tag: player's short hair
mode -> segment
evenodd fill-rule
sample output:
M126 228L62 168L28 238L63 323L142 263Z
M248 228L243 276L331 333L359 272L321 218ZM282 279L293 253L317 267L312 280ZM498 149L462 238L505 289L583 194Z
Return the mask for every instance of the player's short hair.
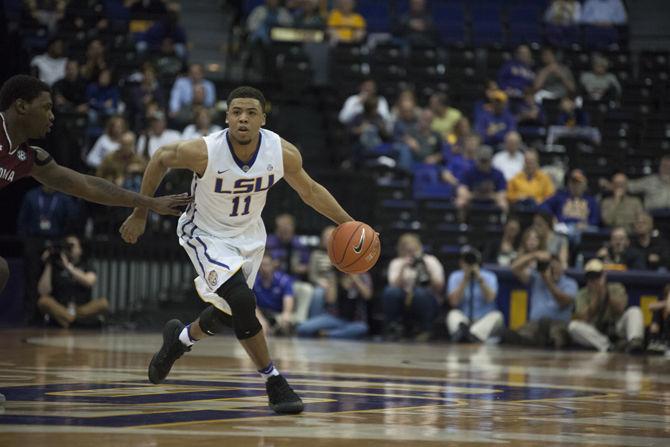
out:
M227 99L228 107L229 107L233 100L239 98L249 98L256 99L260 102L263 113L266 109L266 101L264 96L262 92L254 87L248 86L242 86L234 89L229 95Z
M27 75L15 75L8 79L4 84L0 90L0 111L5 111L9 109L16 100L21 99L30 102L37 98L41 92L45 91L50 93L51 89L48 85L37 78Z

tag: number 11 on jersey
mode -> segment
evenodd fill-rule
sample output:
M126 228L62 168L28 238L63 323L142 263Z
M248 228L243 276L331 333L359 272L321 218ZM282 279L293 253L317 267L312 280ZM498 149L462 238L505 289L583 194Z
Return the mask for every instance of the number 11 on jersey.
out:
M233 208L231 214L228 216L233 217L239 216L238 215L238 213L240 201L240 196L237 196L233 198ZM244 209L241 215L245 215L249 214L250 204L251 200L251 196L246 196L244 199Z

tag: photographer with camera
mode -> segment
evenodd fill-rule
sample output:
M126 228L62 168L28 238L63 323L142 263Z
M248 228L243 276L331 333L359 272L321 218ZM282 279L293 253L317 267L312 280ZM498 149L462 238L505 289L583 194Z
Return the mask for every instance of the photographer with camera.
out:
M423 253L421 241L415 234L405 233L398 239L397 252L398 256L391 261L388 270L388 285L384 291L382 297L386 328L388 338L392 339L400 337L409 328L402 323L415 326L417 333L414 338L417 341L426 341L430 338L434 319L442 300L441 293L444 286L444 270L442 264L435 256Z
M492 272L481 268L481 254L476 248L465 246L461 249L460 264L460 269L451 273L448 282L447 296L449 304L452 308L447 315L446 322L447 328L452 341L459 342L482 342L495 335L503 329L504 323L503 314L496 307L495 301L498 289L498 283L496 275Z
M61 242L52 244L43 252L42 259L45 265L37 286L39 295L37 306L44 315L54 319L61 327L67 328L76 322L86 323L98 316L107 312L109 305L106 298L91 299L92 288L96 282L98 276L82 258L83 252L79 238L73 235L69 235Z
M578 288L577 282L564 274L564 268L559 255L550 253L542 249L519 256L511 265L512 272L524 286L528 286L529 292L530 312L529 321L516 331L506 330L503 337L503 343L518 344L528 346L562 348L568 344L569 338L567 331L567 326L570 320L573 304ZM528 268L533 263L537 264L535 268Z
M576 297L573 318L568 327L570 335L575 343L604 352L613 350L631 353L641 353L644 348L644 329L643 316L639 306L628 306L628 297L625 287L620 283L608 283L603 262L598 259L591 259L585 266L586 287L579 290Z

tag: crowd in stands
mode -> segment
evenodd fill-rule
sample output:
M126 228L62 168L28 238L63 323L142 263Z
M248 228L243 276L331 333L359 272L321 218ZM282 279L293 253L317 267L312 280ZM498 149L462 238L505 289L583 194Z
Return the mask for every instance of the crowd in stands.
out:
M378 78L367 75L360 78L357 92L348 92L337 117L353 150L347 165L359 170L381 164L395 174L430 178L430 198L454 205L459 223L468 224L470 210L481 206L503 216L502 238L460 248L458 268L448 271L435 247L409 232L397 240L397 256L381 267L388 275L382 287L369 274L347 275L333 269L324 250L332 228L324 228L320 247L310 250L297 235L293 216L278 215L254 289L265 332L339 338L359 338L370 334L369 315L376 300L381 303L386 339L411 338L421 342L435 337L435 324L443 326L449 338L457 342L499 342L560 348L573 343L601 350L642 351L644 335L640 308L628 305L625 287L607 280L608 268L666 272L670 264L670 245L653 220L670 211L670 156L661 156L657 172L630 180L623 171L594 177L576 161L560 169L542 164L543 157L562 137L586 137L585 141L598 142L601 134L585 105L593 102L615 111L624 92L623 81L613 72L606 52L594 52L578 71L561 55L583 36L596 32L602 49L619 42L620 27L628 20L621 0L555 0L547 3L542 15L545 47L532 46L520 41L483 87L480 97L466 107L452 99L458 92L447 89L419 90L403 84L393 96L382 94ZM81 129L84 151L70 165L104 177L128 189L138 190L147 161L160 146L180 139L193 138L221 130L222 115L215 84L207 78L202 64L189 63L187 34L179 24L179 5L168 0L82 1L53 2L53 8L40 9L42 2L23 1L21 23L47 28L49 38L31 42L33 73L53 87L58 126ZM355 0L266 0L251 8L244 24L252 67L264 74L272 41L272 27L285 26L324 29L331 47L365 45L369 33L375 31L375 18L358 13ZM26 194L17 225L25 236L56 238L81 227L83 209L77 202L43 187ZM439 47L453 38L454 29L445 30L430 1L412 0L391 20L391 41L403 49ZM516 331L508 330L496 302L498 287L496 275L484 266L489 263L508 267L529 292L531 312L527 323ZM649 348L658 350L669 340L670 296L656 304ZM581 250L580 240L590 232L605 233L610 239L591 253ZM63 326L73 323L72 310L53 309L45 298L39 307ZM586 285L581 289L565 272L572 267L586 271ZM473 43L478 21L473 8Z

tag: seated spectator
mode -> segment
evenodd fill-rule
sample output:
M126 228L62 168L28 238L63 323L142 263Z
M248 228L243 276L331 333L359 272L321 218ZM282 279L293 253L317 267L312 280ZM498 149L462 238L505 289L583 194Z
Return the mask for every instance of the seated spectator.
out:
M34 57L30 64L34 75L50 86L65 76L65 69L67 60L64 56L64 49L63 40L59 38L52 38L49 42L45 53Z
M635 219L631 246L641 252L645 261L645 268L649 270L667 270L670 265L670 245L666 239L654 228L654 221L652 216L645 212L640 212Z
M110 21L113 13L108 9L105 0L68 0L64 15L58 24L59 33L65 31L73 34L81 32L93 35L109 32L110 28Z
M439 260L433 255L425 254L419 238L415 234L406 233L399 238L397 248L397 257L391 261L388 271L388 285L382 294L382 298L387 335L391 340L401 336L410 328L406 326L413 326L417 333L415 337L416 341L425 341L430 338L433 324L441 299L440 295L444 286L444 269Z
M627 194L628 186L628 180L625 174L618 173L613 176L611 181L612 195L603 199L601 203L601 209L602 219L605 224L610 227L621 226L627 231L631 231L636 217L643 212L643 206L639 198Z
M603 27L626 24L627 20L627 13L621 0L586 0L583 5L580 18L583 24L593 25Z
M348 97L339 113L338 120L345 125L349 125L355 117L363 112L363 106L366 100L371 97L375 97L378 99L377 104L377 111L387 124L391 122L391 116L387 100L382 96L378 96L376 83L373 79L369 78L362 81L360 85L359 93Z
M463 116L461 112L453 107L449 106L448 96L444 93L435 93L429 97L429 107L433 114L433 119L431 125L432 130L439 133L442 139L446 141L453 130L456 124Z
M495 146L503 142L504 137L507 133L516 129L516 120L507 107L507 95L503 92L499 90L492 94L492 103L489 108L486 104L476 117L475 128L476 132L482 136L484 144Z
M592 196L586 193L587 187L588 186L586 177L580 169L573 169L568 176L567 189L563 189L558 191L543 203L542 207L548 210L557 218L558 222L565 224L569 236L576 244L580 241L582 231L597 228L600 222L600 210L596 199Z
M510 179L507 185L507 197L510 203L526 203L534 205L541 204L555 193L555 189L552 180L539 166L539 157L537 151L533 149L527 149L524 154L524 162L522 171L518 173Z
M288 335L292 333L293 327L293 312L295 304L293 293L293 278L287 274L278 269L270 254L266 253L263 257L253 289L256 300L256 315L261 323L265 334L275 334Z
M249 64L257 76L265 76L268 68L268 61L271 57L269 53L269 48L271 44L271 29L274 27L287 27L293 25L293 18L288 10L281 4L279 0L265 0L264 4L260 4L252 10L247 19L247 26L249 49Z
M171 38L167 37L161 41L161 44L159 50L152 53L149 60L156 70L156 73L161 82L174 79L181 73L184 66L184 62L178 55L174 42Z
M48 318L53 318L62 328L67 328L76 322L84 324L94 322L97 317L107 312L109 305L106 298L91 299L92 290L97 280L97 276L89 263L83 259L83 252L79 238L73 234L64 238L63 243L53 246L45 251L42 257L45 267L37 285L39 296L36 307Z
M121 106L120 92L116 84L112 82L112 72L106 68L100 71L97 81L89 84L86 90L86 94L88 101L89 111L89 122L96 126L102 120L103 122L107 118L120 112Z
M670 285L666 285L660 301L649 304L649 310L653 312L652 322L649 328L649 343L647 349L647 353L658 354L664 354L670 350Z
M72 59L67 61L65 69L65 77L55 82L52 88L55 107L56 111L61 112L70 112L85 113L88 109L88 101L86 95L86 83L79 77L79 65L77 61Z
M475 159L481 143L481 138L475 132L465 136L461 150L461 145L453 145L451 155L441 173L441 177L443 181L448 183L455 187L461 183L466 172L467 172L475 167Z
M336 5L327 17L327 25L331 41L335 42L352 43L361 42L365 36L366 28L366 21L362 16L354 11L355 7L355 0L337 0Z
M293 22L293 18L287 9L281 5L279 0L265 0L264 4L258 5L252 10L247 19L247 29L249 33L249 40L251 44L259 44L266 45L270 43L270 32L272 27L279 26L290 26Z
M366 99L363 105L363 111L352 119L349 130L355 143L354 145L359 160L367 155L374 154L374 149L383 144L391 141L392 136L387 127L387 123L378 112L378 99L375 95Z
M507 182L523 170L524 163L524 145L520 134L515 131L509 131L504 137L503 150L494 155L492 161L493 167L502 172Z
M617 77L612 73L608 72L609 62L603 56L597 55L592 56L592 71L588 72L583 72L580 77L580 83L586 94L587 98L596 101L606 101L618 99L620 97L622 89Z
M533 216L532 227L537 233L539 237L541 246L548 251L550 255L555 256L560 260L564 268L568 267L568 262L570 258L569 247L569 242L566 236L555 232L553 228L555 221L554 215L549 212L542 210L538 210L540 211Z
M588 115L581 106L577 106L576 101L571 97L567 96L562 98L559 104L559 114L556 123L549 123L551 124L555 124L559 126L564 126L569 128L589 126L589 119Z
M577 0L553 0L545 12L544 21L551 25L564 27L575 26L580 22L581 14L581 3Z
M121 136L127 131L127 124L125 120L122 116L112 116L107 121L104 133L98 138L86 157L86 162L89 167L96 168L101 164L103 159L109 154L115 151L119 148Z
M661 157L658 170L658 174L649 175L637 180L633 180L628 183L628 191L634 194L644 194L645 210L654 212L670 210L670 155L665 155Z
M543 127L545 124L545 116L542 104L536 99L536 95L533 94L533 90L527 89L523 97L520 101L518 101L515 107L515 118L517 126L534 127Z
M518 249L516 258L540 251L546 251L546 240L540 237L540 232L533 226L529 226L522 234ZM529 270L537 266L533 260L528 266Z
M147 164L146 160L136 154L135 150L136 140L134 132L123 132L120 138L120 144L118 149L106 155L96 172L97 176L108 180L122 187L135 191L139 191L143 174Z
M407 44L411 46L422 47L435 47L438 42L438 37L436 28L431 13L426 9L426 0L410 0L409 5L409 10L404 14L400 16L394 28L394 36L400 38Z
M503 65L498 73L497 85L511 98L521 98L526 90L533 87L535 76L533 69L533 61L530 49L527 45L520 45L515 49L514 57Z
M496 264L500 266L509 266L513 260L517 257L516 249L521 229L520 223L517 217L508 217L503 228L503 233L500 241L492 241L486 244L484 254L484 261Z
M320 241L320 247L312 251L309 258L308 271L308 280L314 287L314 292L311 299L308 314L309 318L326 313L326 293L330 290L334 290L337 286L336 281L337 281L335 269L331 262L327 252L327 247L331 236L336 227L328 226L322 230Z
M63 18L67 4L66 0L45 1L31 0L24 0L21 4L23 17L26 21L38 24L47 27L50 34L56 31L58 22Z
M397 141L403 141L410 130L415 127L422 109L417 106L415 98L413 94L405 94L398 98L398 100L394 106L393 115L393 138Z
M172 143L181 139L181 133L172 129L168 129L166 119L164 113L159 110L150 114L148 118L148 128L139 136L137 144L137 153L142 157L149 160L157 150L162 146Z
M369 331L367 320L367 303L373 296L373 286L371 277L368 273L358 274L346 274L338 272L335 275L335 283L328 288L325 295L328 311L304 321L297 326L296 331L299 336L307 337L320 336L327 338L342 339L358 339L364 337Z
M105 54L105 47L100 39L94 39L89 42L85 55L85 59L80 68L81 77L88 83L94 82L98 78L101 71L109 68Z
M428 109L424 109L420 113L417 123L407 131L402 140L396 143L400 154L399 159L399 166L408 171L411 170L415 163L436 164L442 161L442 139L440 134L431 129L431 124L434 120L433 113Z
M76 227L80 207L74 198L42 185L28 191L23 197L17 220L17 235L24 237L60 238Z
M571 317L573 303L578 290L578 283L564 274L564 267L559 257L544 251L537 251L518 257L512 264L512 271L522 284L529 288L530 315L527 323L515 331L506 331L502 342L538 347L547 347L559 349L567 346L569 342L567 327ZM529 270L528 266L531 262L535 262L535 267Z
M204 72L201 64L194 63L190 65L188 76L181 77L176 80L171 90L170 97L169 116L176 119L180 114L180 112L185 113L190 117L190 113L196 96L196 91L201 97L203 107L211 108L215 105L216 99L216 90L213 82L204 78Z
M186 59L187 46L186 32L179 23L179 14L176 8L172 7L164 14L162 14L160 20L155 21L151 27L139 36L137 40L137 49L138 53L144 53L148 51L158 51L164 39L170 38L174 45L175 52L182 60Z
M132 117L135 119L130 121L134 123L133 128L138 129L142 127L142 120L146 115L146 109L148 104L155 103L162 108L166 105L163 91L157 80L155 71L153 67L150 63L144 63L138 76L140 82L132 88L128 106Z
M506 183L503 174L498 170L492 166L492 149L487 146L482 146L478 149L475 166L464 173L461 183L458 188L455 204L457 208L464 209L474 201L479 202L489 202L496 205L505 213L508 208L508 203L505 195L506 187Z
M463 145L466 137L473 133L470 121L467 117L463 116L461 119L456 122L451 132L447 136L445 142L451 146L452 148Z
M319 0L304 0L299 2L300 6L293 15L293 25L300 28L322 29L325 24L324 18L321 14Z
M540 101L545 98L552 99L559 99L573 94L576 90L576 85L572 73L568 67L560 63L552 49L546 46L542 51L542 61L544 65L539 71L535 79L533 88L536 92L536 99Z
M644 326L642 313L639 307L635 306L628 307L628 297L625 287L619 283L608 283L607 278L602 261L595 259L588 261L585 267L586 286L578 291L575 301L575 309L572 320L568 326L568 330L573 341L582 346L596 349L601 352L613 350L623 350L630 353L638 353L643 350Z
M448 302L452 308L447 315L446 324L450 338L455 342L483 342L499 333L504 328L504 320L503 315L496 307L495 302L498 290L498 283L496 275L491 271L481 268L481 255L477 250L469 246L464 246L461 251L460 264L460 269L451 273L448 280L447 293Z
M212 133L222 130L222 128L216 124L212 124L211 111L208 109L200 107L195 113L195 123L187 126L182 133L182 139L193 139L206 136Z
M295 234L295 218L289 214L280 214L275 219L275 231L267 236L266 246L266 250L278 264L280 270L295 278L301 278L305 277L308 271L309 253L308 249L299 239Z
M642 253L630 246L630 241L625 228L621 227L614 227L611 232L609 243L605 244L597 253L598 258L607 264L616 264L628 269L641 270L645 268L645 263Z

